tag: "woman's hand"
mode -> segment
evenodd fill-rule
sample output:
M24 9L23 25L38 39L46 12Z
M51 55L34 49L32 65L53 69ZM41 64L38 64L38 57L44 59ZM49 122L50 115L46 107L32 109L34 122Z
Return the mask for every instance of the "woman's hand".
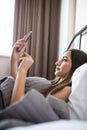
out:
M22 55L26 47L27 43L25 41L25 35L22 39L16 40L18 41L14 44L11 57L11 60L17 62ZM18 48L21 48L19 52L18 49Z
M27 42L25 42L26 37L25 35L22 39L16 40L18 41L14 44L13 48L10 60L10 75L14 77L15 79L16 77L16 76L18 69L18 62L21 57L22 56L27 45ZM20 48L20 51L18 51L18 48Z
M23 55L19 60L20 64L18 70L20 70L24 72L22 73L27 73L28 69L30 68L34 61L32 57L28 54L25 52L24 51Z

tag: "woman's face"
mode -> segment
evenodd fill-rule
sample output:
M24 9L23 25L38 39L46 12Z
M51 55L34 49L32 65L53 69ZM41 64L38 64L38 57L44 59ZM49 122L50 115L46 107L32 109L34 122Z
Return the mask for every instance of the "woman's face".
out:
M72 64L71 57L71 53L72 52L68 51L64 53L62 58L55 63L56 67L55 74L55 76L59 77L63 79L66 77L71 70Z

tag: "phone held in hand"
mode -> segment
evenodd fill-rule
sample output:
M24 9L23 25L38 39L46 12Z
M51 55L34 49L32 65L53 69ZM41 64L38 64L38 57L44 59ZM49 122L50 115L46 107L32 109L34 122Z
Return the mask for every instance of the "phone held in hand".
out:
M31 37L32 33L32 31L30 31L27 35L25 41L27 42L30 37Z
M28 41L32 34L32 31L31 31L26 35L25 42L26 43ZM20 52L21 48L17 48L17 52Z

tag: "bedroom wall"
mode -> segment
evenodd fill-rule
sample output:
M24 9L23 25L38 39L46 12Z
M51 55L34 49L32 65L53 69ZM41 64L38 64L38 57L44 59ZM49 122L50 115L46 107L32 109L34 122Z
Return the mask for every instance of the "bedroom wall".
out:
M75 19L76 5L76 0L61 0L61 12L60 17L61 15L60 20L60 31L59 35L60 33L59 38L59 46L58 50L59 54L58 53L59 57L58 55L59 58L65 50L66 50L68 45L74 34L75 30Z
M87 0L78 0L76 1L76 22L75 22L75 32L78 32L80 29L83 28L84 26L87 25L87 15L86 15L86 12L87 12ZM86 35L85 35L82 37L82 45L81 48L82 50L84 50L85 52L87 52L87 33L86 33ZM87 29L86 32L87 32ZM78 41L75 41L78 42ZM78 39L77 40L78 40Z
M7 56L0 56L0 79L7 75L9 75L9 65L10 67L9 62L9 57Z
M60 26L60 36L59 43L60 45L58 49L59 53L59 57L61 56L64 50L66 50L66 49L68 45L72 39L75 33L79 31L80 29L86 25L87 25L87 14L86 16L87 8L87 0L61 0L61 11ZM82 40L82 49L87 52L87 44L84 43L87 43L87 35L85 35Z

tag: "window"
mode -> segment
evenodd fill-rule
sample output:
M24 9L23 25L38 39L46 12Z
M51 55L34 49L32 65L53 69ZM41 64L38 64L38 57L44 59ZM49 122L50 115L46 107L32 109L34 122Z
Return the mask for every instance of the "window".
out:
M0 55L9 56L10 56L12 48L13 34L13 30L14 16L14 8L15 0L3 0L1 1L0 2Z

